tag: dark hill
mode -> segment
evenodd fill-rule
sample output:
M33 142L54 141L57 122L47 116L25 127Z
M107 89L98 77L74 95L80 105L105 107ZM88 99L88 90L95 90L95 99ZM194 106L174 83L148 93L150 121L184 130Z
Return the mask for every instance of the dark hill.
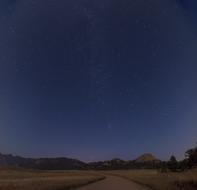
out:
M10 155L12 154L7 155L3 154L0 154L0 166L11 166L18 167L33 168L38 169L57 170L78 169L83 169L87 168L87 164L85 164L85 163L75 159L65 158L41 158L37 159L27 158L16 156Z

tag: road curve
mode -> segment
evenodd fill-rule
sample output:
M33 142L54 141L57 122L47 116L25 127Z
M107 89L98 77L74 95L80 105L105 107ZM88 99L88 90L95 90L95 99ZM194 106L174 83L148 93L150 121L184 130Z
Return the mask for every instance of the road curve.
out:
M106 179L93 184L91 184L81 188L78 189L81 190L151 190L147 188L139 185L135 183L125 179L119 177L111 176L107 176L107 178Z

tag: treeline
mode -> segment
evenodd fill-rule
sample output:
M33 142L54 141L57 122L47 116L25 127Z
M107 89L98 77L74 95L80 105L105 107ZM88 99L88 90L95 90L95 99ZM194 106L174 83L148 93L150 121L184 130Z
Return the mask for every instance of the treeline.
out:
M183 171L189 169L193 169L191 168L197 167L197 146L193 148L186 151L185 154L185 159L180 161L177 161L176 157L175 156L171 156L170 160L167 162L162 162L161 165L161 171L164 172L168 170L176 172L179 171Z
M89 169L100 170L111 170L140 169L156 169L162 172L169 172L167 171L180 172L189 169L194 168L192 167L197 167L197 147L192 148L185 152L185 159L178 162L175 156L170 156L172 157L168 160L170 161L161 161L157 159L150 161L137 161L139 160L125 161L120 159L116 159L100 162L98 162L90 163L88 166Z

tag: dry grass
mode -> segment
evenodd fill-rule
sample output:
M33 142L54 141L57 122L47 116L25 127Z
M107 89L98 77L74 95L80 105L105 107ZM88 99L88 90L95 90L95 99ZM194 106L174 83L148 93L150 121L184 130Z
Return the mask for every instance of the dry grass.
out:
M12 169L0 169L0 190L54 190L62 190L71 189L85 185L99 180L103 179L103 176L97 173L89 171L90 172L80 171L40 171L34 170Z
M161 173L155 170L130 170L126 171L118 171L106 172L108 173L126 178L133 181L151 188L151 189L156 190L197 190L197 170L195 170L179 173L170 173L172 172L166 173Z
M15 169L7 169L0 168L0 190L61 190L72 189L103 179L105 175L114 175L118 176L123 177L149 187L154 190L197 190L197 170L194 170L181 173L161 173L155 170L138 170L116 171L101 172L87 171L41 171L37 170Z

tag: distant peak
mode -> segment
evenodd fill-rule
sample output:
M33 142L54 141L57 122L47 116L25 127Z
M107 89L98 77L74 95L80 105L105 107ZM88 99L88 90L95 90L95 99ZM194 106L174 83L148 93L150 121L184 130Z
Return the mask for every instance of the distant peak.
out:
M153 154L149 153L146 153L142 155L135 160L137 162L150 162L158 160Z

